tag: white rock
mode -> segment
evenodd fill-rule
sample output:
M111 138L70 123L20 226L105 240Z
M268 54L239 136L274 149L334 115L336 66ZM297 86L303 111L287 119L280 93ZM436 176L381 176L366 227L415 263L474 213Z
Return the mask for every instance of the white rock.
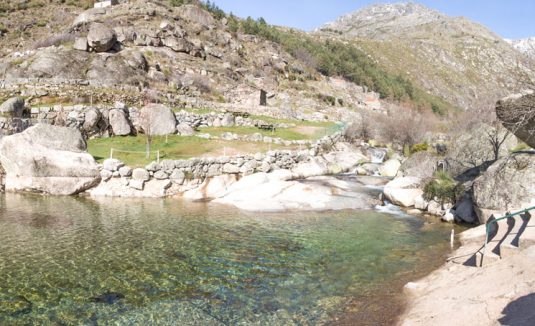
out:
M421 195L415 198L415 208L424 211L426 211L428 206L429 202L424 199L423 196L424 195Z
M416 198L422 195L423 191L419 187L422 181L420 178L412 177L400 177L402 178L397 178L391 181L385 185L384 192L385 197L391 202L396 205L406 207L411 207L415 205Z
M233 174L227 174L206 179L198 188L185 192L183 196L185 198L193 200L205 200L217 198L224 196L228 192L228 188L237 181L237 176Z
M131 168L127 166L122 166L124 167L119 168L119 173L121 177L130 177L132 174L132 170Z
M119 160L115 159L105 159L103 163L103 168L112 172L118 171L119 169L120 168L124 166L124 163Z
M396 159L390 159L386 161L379 167L379 173L381 176L388 177L395 177L397 174L401 165L400 161Z
M139 190L143 190L144 186L145 180L137 179L134 179L130 180L129 184L128 184L131 188Z
M150 175L148 171L144 169L140 168L137 168L133 170L132 174L132 178L136 180L141 180L145 181L150 179Z

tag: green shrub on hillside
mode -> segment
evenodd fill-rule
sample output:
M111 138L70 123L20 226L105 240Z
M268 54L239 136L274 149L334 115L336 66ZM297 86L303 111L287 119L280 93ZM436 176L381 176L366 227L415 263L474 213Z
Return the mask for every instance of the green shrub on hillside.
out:
M210 12L215 18L220 19L226 16L225 12L220 8L213 2L209 0L205 1L193 0L169 0L170 5L176 7L181 6L187 4L197 4L204 9Z
M429 146L428 145L427 143L418 143L420 144L416 144L412 145L411 149L410 150L411 154L413 154L417 152L423 151L427 151Z
M423 195L424 199L429 200L437 199L444 204L445 202L454 203L459 199L463 192L462 185L457 183L447 172L437 171L434 176L425 186Z
M381 98L399 101L412 101L417 107L431 110L438 115L443 115L447 113L448 105L442 100L428 94L424 91L416 88L410 81L402 76L391 74L382 69L364 52L352 45L333 40L321 41L303 33L278 28L268 24L263 18L255 20L250 17L240 21L231 15L229 19L229 25L232 31L242 30L246 34L256 35L280 44L288 52L305 63L309 67L326 76L338 76L379 93Z

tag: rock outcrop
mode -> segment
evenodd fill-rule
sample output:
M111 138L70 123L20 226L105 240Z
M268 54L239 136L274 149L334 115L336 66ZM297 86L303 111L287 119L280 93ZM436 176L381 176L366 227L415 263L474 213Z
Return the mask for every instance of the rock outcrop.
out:
M398 176L410 176L422 178L424 179L432 177L436 169L438 158L430 152L425 151L421 151L411 155L408 159L404 161L399 170Z
M270 174L262 173L257 173L243 178L229 187L226 195L213 202L232 205L244 210L254 211L313 210L366 209L372 207L377 201L364 191L361 184L347 181L334 177L323 176L291 181L292 173L287 170L280 170Z
M0 162L6 172L5 191L24 192L31 192L58 195L73 195L84 191L98 184L100 180L98 166L92 156L85 152L86 148L86 143L79 131L75 129L39 124L21 133L0 138Z
M510 150L517 145L516 139L511 135L507 136L507 130L502 129L482 123L469 130L461 133L455 136L449 147L446 157L447 168L452 176L457 176L471 169L480 167L486 163L495 160L495 154L492 141L506 139L499 149L498 156L503 157L507 156Z
M521 93L512 95L499 101L496 106L496 112L497 116L506 128L515 134L519 138L535 149L535 93L531 90Z
M491 214L500 216L509 211L521 210L535 205L535 153L518 153L506 158L499 160L489 167L486 172L476 179L473 186L474 207L481 223L485 223Z
M0 117L18 118L22 117L25 103L24 100L18 97L14 97L9 99L0 105Z

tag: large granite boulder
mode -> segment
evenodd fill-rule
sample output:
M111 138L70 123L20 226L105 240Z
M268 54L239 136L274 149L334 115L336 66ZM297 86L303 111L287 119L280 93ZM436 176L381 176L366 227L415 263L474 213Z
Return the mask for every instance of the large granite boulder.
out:
M515 134L519 138L525 142L530 146L535 148L535 93L531 90L519 94L515 94L498 101L496 108L496 112L497 116L506 128Z
M56 195L73 195L84 191L98 184L100 179L98 166L93 157L85 151L87 147L86 142L78 130L64 127L39 124L20 133L0 139L0 162L6 173L6 191L42 193Z
M413 154L406 160L402 164L398 172L398 176L409 176L423 178L431 178L433 175L436 169L438 158L430 152L425 151L421 151Z
M105 25L101 23L93 23L90 28L87 37L87 42L89 46L93 51L98 52L106 52L112 48L116 41L116 35L114 30Z
M0 105L0 117L19 118L21 118L23 114L24 108L25 103L23 99L16 97L14 97L9 99Z
M535 205L535 153L519 153L497 161L488 168L487 171L475 180L473 186L473 193L474 207L481 223L485 223L491 214L498 215L503 215L505 212L519 210Z
M189 4L181 6L180 14L182 18L206 27L215 26L215 20L211 14L207 11L195 5Z
M161 135L174 134L176 131L176 119L174 114L170 108L164 105L160 104L150 104L142 108L140 116L140 123L144 133L155 135Z
M91 132L96 130L94 129L98 129L98 125L101 119L102 119L102 115L100 111L98 109L94 108L88 108L85 112L85 117L84 122L82 127L85 132Z
M490 161L495 160L495 154L493 144L491 139L496 138L501 140L505 137L505 140L499 149L498 157L503 157L508 155L510 150L514 148L517 144L516 138L512 135L507 136L507 131L503 128L499 128L482 123L469 130L461 133L454 138L448 149L448 152L445 158L449 172L454 176L462 174L471 169L479 167Z
M130 135L131 129L129 121L124 110L120 109L112 109L109 113L109 123L111 126L113 134L117 136L125 136Z

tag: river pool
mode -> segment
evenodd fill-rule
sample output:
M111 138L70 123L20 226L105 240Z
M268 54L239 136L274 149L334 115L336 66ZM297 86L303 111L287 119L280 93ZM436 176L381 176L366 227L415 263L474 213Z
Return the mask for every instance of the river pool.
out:
M39 325L112 325L318 325L335 322L353 308L355 324L371 324L386 320L388 304L369 307L355 302L378 302L376 298L387 298L389 293L400 291L399 284L438 266L449 251L449 234L452 226L437 221L370 210L365 211L261 213L246 213L233 208L207 203L189 203L174 199L102 199L49 197L7 194L0 196L0 325Z

